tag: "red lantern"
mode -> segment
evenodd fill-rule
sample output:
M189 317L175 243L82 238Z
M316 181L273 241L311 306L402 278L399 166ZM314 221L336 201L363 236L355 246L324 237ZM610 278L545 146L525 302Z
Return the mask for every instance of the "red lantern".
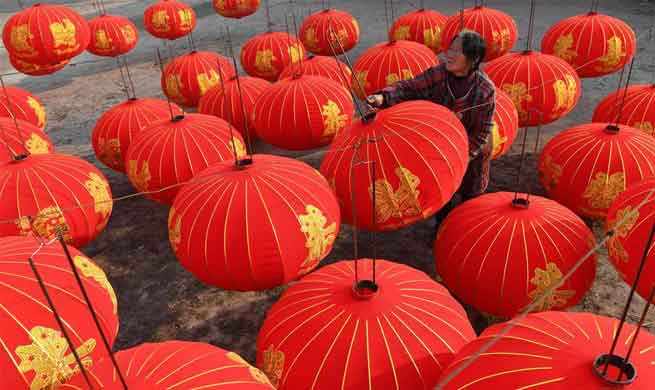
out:
M64 324L73 346L86 369L90 370L107 353L100 334L93 320L92 315L63 250L58 243L41 247L33 237L2 237L0 241L0 318L2 322L2 348L0 352L0 389L46 389L55 388L80 371L78 365L29 264L27 257L31 257ZM83 254L73 248L68 249L108 342L112 345L118 332L117 298L103 270Z
M132 140L139 132L153 123L170 119L170 112L172 108L173 115L179 115L184 112L176 105L172 103L170 108L166 101L156 99L144 98L140 99L132 98L117 105L104 113L97 122L92 133L92 142L96 157L105 165L119 172L125 172L125 156Z
M258 9L260 5L260 0L213 0L213 5L216 12L220 15L226 17L239 19L255 13Z
M93 19L88 23L91 31L91 39L87 50L93 54L100 56L115 57L126 53L130 51L136 46L138 39L138 30L134 24L128 19L122 16L116 16L103 14Z
M641 130L645 133L655 137L655 84L652 85L633 85L622 89L607 96L599 103L594 112L592 122L616 122L633 127Z
M163 39L174 40L189 34L196 27L196 15L193 8L182 2L175 0L162 0L145 8L144 15L144 26L147 31L155 37Z
M498 10L482 6L476 6L476 7L465 9L463 13L463 26L462 23L462 16L459 11L448 18L443 29L441 42L443 52L447 50L455 36L463 29L467 29L477 32L485 41L487 45L487 51L484 60L485 62L493 60L504 55L510 51L516 43L518 36L518 30L515 21L507 14Z
M356 277L372 279L371 259L361 259L357 261L341 261L322 268L308 275L285 291L278 302L271 308L260 331L257 343L257 364L279 390L322 389L432 389L443 370L462 346L475 338L475 334L462 307L450 295L447 290L423 273L408 266L384 260L377 260L375 282L378 288L366 295L361 294L363 290L353 286Z
M44 105L36 96L25 90L17 87L7 86L4 88L0 88L0 117L10 117L15 116L16 119L23 120L42 129L46 127L46 121L47 117Z
M597 77L613 73L622 68L630 62L636 51L636 37L634 32L628 24L616 18L594 12L575 16L562 20L551 27L544 35L541 45L541 49L543 53L554 55L566 61L574 67L580 77Z
M299 36L301 37L303 45L311 52L318 55L331 56L349 51L356 45L359 39L360 33L359 25L356 19L348 13L337 9L326 9L308 16L303 22L300 27Z
M298 63L287 66L280 74L279 79L291 78L295 74L301 74L309 76L319 76L328 78L338 82L344 86L348 91L352 86L352 72L346 64L333 57L321 56L309 56L309 58Z
M247 76L245 77L233 78L225 81L223 87L219 84L211 89L204 95L200 99L198 108L198 112L203 114L216 116L229 122L244 136L246 135L246 121L248 121L248 128L253 135L253 128L251 118L255 103L257 99L270 85L266 80Z
M226 160L233 160L236 154L240 158L246 154L242 137L235 130L231 136L229 124L224 120L211 116L200 114L177 115L174 119L156 122L141 130L131 142L125 158L128 177L133 186L140 192L155 192L146 195L146 197L164 204L171 204L176 194L182 185L208 166Z
M367 121L357 121L337 136L329 148L321 165L321 172L328 180L339 200L344 222L352 224L355 211L357 226L367 230L390 230L397 229L427 218L448 202L460 185L468 164L468 138L462 124L452 112L444 107L427 101L413 101L402 103L378 112L376 117ZM371 178L372 170L371 163L352 167L353 162L359 160L374 161L375 179ZM375 226L373 226L372 188L376 192ZM356 195L353 205L353 191Z
M655 375L652 362L655 361L655 337L644 330L639 333L630 361L636 370L637 377L630 385L616 386L605 382L593 369L595 359L609 352L619 324L619 320L588 313L560 312L548 312L528 315L512 329L449 382L438 388L447 390L530 389L564 390L621 388L628 390L651 390ZM494 337L505 330L506 324L497 324L488 328L475 340L460 350L453 362L442 375L442 379L448 377ZM636 327L626 322L614 354L625 357L636 331ZM619 369L610 365L608 374L611 379L619 377Z
M267 289L287 283L314 269L330 251L340 228L340 216L337 202L324 178L310 166L296 160L270 155L255 155L251 165L235 166L234 161L215 164L198 175L193 181L182 188L176 198L169 216L169 239L177 257L184 267L205 283L229 290L249 291Z
M517 135L519 122L518 113L510 96L498 88L496 91L496 101L494 119L491 133L492 159L498 158L509 150Z
M26 62L16 58L10 54L9 59L12 66L18 71L24 74L32 76L41 76L51 74L56 72L64 68L72 59L67 59L60 62L56 64L47 64L43 65Z
M263 92L257 100L253 109L252 116L253 124L256 132L264 141L281 148L293 150L303 150L315 148L329 144L335 136L351 123L354 115L354 105L350 93L341 85L337 82L323 77L301 75L296 77L281 80L270 86Z
M569 64L557 57L533 51L518 53L511 53L486 64L485 71L495 84L496 88L505 92L510 96L519 113L519 126L536 126L540 124L545 125L563 117L572 111L580 97L581 91L580 80L575 71Z
M433 10L420 9L406 14L398 18L393 25L389 33L389 40L408 40L424 44L437 54L442 51L442 32L447 19L443 14Z
M12 119L0 117L0 163L10 162L12 155L16 156L27 153L30 154L39 154L50 153L54 151L53 145L50 139L37 127L31 124L21 120L17 120L18 124L18 130Z
M246 72L251 76L265 79L269 81L274 81L278 79L279 75L286 66L306 58L306 54L302 44L298 38L292 35L282 32L270 32L255 36L244 45L241 51L240 58L241 64Z
M212 88L220 83L220 78L227 80L236 75L236 71L228 59L216 53L204 51L194 51L176 58L167 65L161 77L161 86L163 91L171 100L180 105L187 107L197 107L200 97Z
M4 26L3 35L3 42L10 55L17 59L35 64L57 64L77 56L85 50L89 42L90 36L88 24L84 18L70 8L58 5L50 5L37 3L33 6L25 9L11 16Z
M591 123L577 126L560 133L547 144L540 155L538 166L540 180L550 197L579 214L594 219L604 220L608 210L614 199L630 185L655 174L655 139L636 129L621 125L615 130L608 128L608 123Z
M427 46L411 41L392 41L378 44L364 52L358 59L354 65L355 80L353 81L358 96L362 98L398 81L411 79L428 69L439 64L438 58Z
M615 230L607 242L608 253L610 259L621 276L628 284L633 285L643 256L651 229L655 220L655 203L652 199L655 194L655 178L651 177L631 185L614 200L608 212L607 217L606 230ZM636 291L647 300L650 295L651 291L655 284L655 243L648 250L646 262ZM651 200L641 204L649 196ZM621 226L617 226L618 222L623 222Z
M440 226L435 243L435 260L438 272L448 289L462 301L485 313L508 318L517 314L538 298L574 266L576 262L595 246L594 236L582 220L570 210L551 200L533 195L527 204L523 194L516 199L513 193L499 192L480 196L464 203L452 211ZM568 308L575 305L589 289L594 281L596 262L595 257L586 262L559 288L544 300L537 311Z
M0 236L17 235L26 235L32 232L45 239L54 238L59 228L67 242L78 248L83 247L95 238L106 226L113 207L109 183L98 169L80 158L59 153L31 155L25 158L0 164L0 220L15 220L14 224L0 223Z

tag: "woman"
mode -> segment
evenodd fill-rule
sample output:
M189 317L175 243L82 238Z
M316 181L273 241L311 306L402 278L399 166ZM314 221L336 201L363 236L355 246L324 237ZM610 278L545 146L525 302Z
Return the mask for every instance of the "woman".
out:
M374 107L384 108L408 100L428 100L447 107L454 111L467 130L469 141L469 164L461 185L457 192L462 202L480 195L486 191L488 185L491 151L490 136L495 108L495 85L479 67L486 51L486 44L479 34L471 31L463 30L452 41L446 55L446 62L429 69L414 79L401 81L374 94L367 97L368 103ZM440 210L436 217L438 226L454 206L453 198L451 201Z

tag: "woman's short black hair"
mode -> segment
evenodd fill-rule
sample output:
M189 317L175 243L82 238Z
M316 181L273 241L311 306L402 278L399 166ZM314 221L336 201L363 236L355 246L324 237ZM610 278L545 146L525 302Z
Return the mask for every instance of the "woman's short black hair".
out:
M481 63L485 56L487 47L486 43L482 37L477 32L465 29L463 29L452 39L451 44L456 38L461 38L462 42L462 52L472 64L472 70L478 70Z

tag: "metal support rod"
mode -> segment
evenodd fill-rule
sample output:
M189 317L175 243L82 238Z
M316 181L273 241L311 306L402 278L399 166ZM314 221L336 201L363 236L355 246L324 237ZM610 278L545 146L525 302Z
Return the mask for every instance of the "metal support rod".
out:
M14 109L12 105L12 101L8 93L4 80L2 76L0 76L0 84L2 88L4 94L7 101L7 108L11 116L17 131L17 135L26 155L30 155L29 151L25 145L25 140L23 136L22 132L17 120Z
M164 72L164 68L162 59L161 54L159 48L156 48L156 52L158 61L158 64L160 68L160 72L163 78ZM171 100L167 93L163 94L166 96L167 101L171 120L174 120L174 114Z
M333 44L332 39L328 39L328 43L330 46L330 48L340 70L343 80L348 80L344 72L338 59L338 55ZM339 50L343 55L346 62L346 66L349 68L350 72L354 75L354 71L353 66L350 60L344 50L340 40L334 39L339 46ZM355 107L359 114L360 118L364 118L364 114L359 103L353 88L350 89L352 98L355 103ZM365 94L363 87L360 81L357 77L353 77L352 79L359 91ZM328 27L330 33L329 36L336 36L331 26Z
M230 30L228 26L225 26L226 32L226 44L229 50L230 55L236 74L235 78L237 84L237 88L239 92L239 96L243 118L244 120L245 134L249 156L252 158L253 152L253 148L251 140L250 130L244 104L243 97L243 93L240 81L240 77L238 73L238 69L236 59L233 48Z
M621 366L621 367L617 381L621 381L624 373L625 363L629 362L630 357L633 351L638 336L642 327L645 322L646 317L650 308L651 303L655 298L655 286L653 286L650 295L647 299L639 321L636 328L635 333L631 340L630 346Z
M526 41L526 51L531 51L533 46L533 41L532 43L533 38L534 26L536 2L535 0L531 0L530 12L528 33Z

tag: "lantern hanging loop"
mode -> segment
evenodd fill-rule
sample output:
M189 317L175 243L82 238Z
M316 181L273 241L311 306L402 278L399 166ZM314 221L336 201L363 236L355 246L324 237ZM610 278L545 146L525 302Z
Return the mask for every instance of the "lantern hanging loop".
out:
M531 52L533 47L533 36L534 30L535 14L536 2L535 0L531 0L530 11L528 32L526 42L526 48L525 52Z
M125 74L123 70L122 64L120 60L120 56L116 58L116 63L117 63L121 78L121 87L122 89L126 94L127 99L130 100L131 98L128 86L127 80Z
M529 180L527 184L526 198L519 198L519 192L518 190L520 186L522 174L522 169L525 158L525 152L527 141L527 136L529 127L525 127L519 164L516 177L516 189L514 193L514 198L512 202L513 206L518 207L527 208L529 205L529 200L532 193L532 185ZM534 112L540 116L540 123L537 127L537 131L534 149L533 153L538 155L542 127L541 123L543 120L543 112L535 108L530 108L529 111Z
M271 20L270 1L271 0L265 0L266 19L267 23L267 27L268 33L271 33L272 31L273 24Z
M18 123L12 103L12 99L10 99L3 77L0 74L0 85L7 101L7 107L9 111L17 131L18 136L22 147L25 153L18 155L11 153L14 161L20 160L26 158L30 154L25 144L25 140L22 133L21 129ZM7 144L8 148L8 142Z
M654 285L649 296L646 302L636 329L627 353L623 363L626 363L630 361L630 357L634 349L634 346L641 330L644 324L650 308L652 302L655 298L655 287ZM617 381L622 381L623 374L624 374L622 365Z
M295 78L303 74L303 57L302 53L301 53L298 58L299 58L298 64L296 70L297 68L297 72L298 73L294 72L294 78ZM298 34L298 29L295 11L293 6L292 6L291 11L291 16L293 23L293 27L294 33L296 37L300 34ZM293 0L291 1L292 5L293 5L294 1ZM289 47L291 47L291 43L289 43Z
M12 160L12 161L16 161L16 156L9 144L4 128L1 124L0 127L0 135L2 136L2 140Z
M591 6L590 13L597 13L600 0L592 0L592 4Z
M635 58L634 56L631 60L628 72L628 76L626 80L626 86L622 97L621 102L618 108L618 112L616 116L614 121L609 123L605 130L612 133L617 133L619 130L619 125L620 121L624 107L628 89L630 82ZM620 91L621 85L621 79L619 82L619 88L616 92ZM617 98L618 100L618 93Z
M425 2L424 0L420 0L419 3L419 9L420 11L424 11L425 9Z
M157 61L160 69L160 72L163 76L164 72L164 67L162 57L159 48L156 48ZM177 118L174 114L171 100L168 94L164 94L166 97L170 114L170 118L172 122L173 121Z
M232 124L234 120L232 111L231 98L228 104L225 86L225 82L223 77L221 61L219 57L217 60L218 72L220 87L222 91L222 98L224 103L228 108L228 117L229 117L227 121L229 130L230 138L230 142L232 146L232 150L234 158L234 162L235 166L239 166L239 160L237 152L236 143L233 130L233 126Z
M121 56L123 60L123 63L125 67L129 86L131 91L132 97L132 99L136 99L136 93L134 85L128 63L126 57L127 56Z
M387 31L389 30L391 26L390 23L388 5L388 0L384 0L384 7L385 15L386 27ZM391 36L389 42L392 43L396 40L392 37Z
M347 66L352 75L353 73L354 75L353 66L348 56L344 50L343 51L343 46L340 40L332 37L337 37L331 25L328 26L329 33L328 36L329 36L328 43L332 52L332 56L334 57L337 67L340 71L343 80L348 80L343 69L339 62L338 52L336 52L334 42L338 44L340 52L344 57ZM357 77L352 78L355 84L356 82L356 87L349 87L349 91L353 100L356 109L362 120L365 118L366 114L363 112L359 102L353 89L354 88L358 88L358 90L363 91L363 87L360 81Z

